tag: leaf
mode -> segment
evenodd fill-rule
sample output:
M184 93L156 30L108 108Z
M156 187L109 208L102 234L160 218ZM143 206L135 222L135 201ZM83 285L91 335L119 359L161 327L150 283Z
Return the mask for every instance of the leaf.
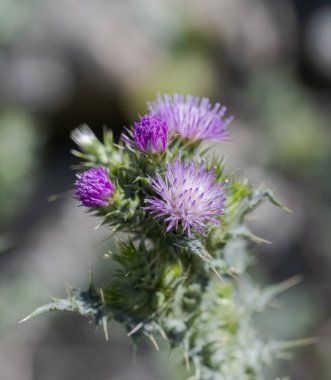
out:
M110 316L105 307L102 301L102 298L91 284L87 290L74 289L67 299L54 299L54 301L40 307L39 307L29 315L19 322L20 323L47 312L56 311L62 311L75 312L81 315L89 318L93 320L95 324L105 326L107 323Z
M248 214L252 212L265 201L268 201L274 205L283 209L287 211L290 211L283 204L276 199L271 191L271 190L265 188L261 188L256 190L248 197L248 203L243 208L240 213L240 219L239 219L241 223L244 223L245 218Z
M278 284L268 286L262 289L256 286L252 283L246 278L241 284L241 291L243 295L244 299L246 303L246 310L250 309L256 312L261 312L265 310L272 302L278 295L284 292L294 286L298 284L301 280L300 276L294 276Z

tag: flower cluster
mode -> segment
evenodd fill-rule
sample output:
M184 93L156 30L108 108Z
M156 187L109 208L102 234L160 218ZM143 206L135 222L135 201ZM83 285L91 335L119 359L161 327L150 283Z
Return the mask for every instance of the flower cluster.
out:
M154 177L149 178L155 197L145 197L144 201L149 206L142 207L147 213L154 214L158 218L163 218L167 226L164 232L168 232L173 228L178 230L179 225L191 238L191 229L200 234L204 234L207 222L217 225L221 223L217 217L224 214L225 190L225 182L217 182L213 170L207 171L203 160L198 167L194 161L182 162L179 154L173 163L169 162L165 163L166 174L164 178L156 172ZM168 139L168 131L178 133L182 138L194 141L204 139L224 140L227 135L225 127L232 119L222 120L226 108L216 104L213 108L207 98L202 99L175 94L171 97L167 95L163 98L159 97L154 103L148 103L151 113L140 118L126 134L122 134L122 139L126 146L143 153L150 154L165 153L167 149L171 150ZM85 207L106 206L113 195L115 189L104 167L98 167L77 175L76 188L76 196ZM85 128L72 133L73 139L80 144L92 138L92 132Z
M157 348L158 337L167 337L170 347L180 347L184 354L187 369L192 363L196 372L192 379L207 380L223 379L264 380L264 365L291 345L264 341L253 326L255 318L275 295L293 284L293 280L264 290L254 284L245 269L251 261L248 241L258 241L247 225L245 217L266 200L282 207L267 188L254 189L248 181L241 181L234 176L223 173L224 168L221 162L206 160L200 150L200 141L224 141L228 136L226 128L232 118L224 118L226 109L218 104L212 106L208 99L175 94L159 96L156 101L149 103L150 114L141 117L122 137L116 145L110 132L104 133L103 141L98 140L89 127L83 126L73 132L72 137L81 150L73 152L83 161L81 167L90 169L78 173L75 183L75 196L82 205L102 219L101 223L109 228L112 234L117 231L123 232L108 259L114 266L106 284L96 287L91 284L87 290L74 289L66 300L55 300L35 311L31 316L54 310L74 311L88 317L103 327L107 337L108 324L115 320L123 325L129 336L147 336Z

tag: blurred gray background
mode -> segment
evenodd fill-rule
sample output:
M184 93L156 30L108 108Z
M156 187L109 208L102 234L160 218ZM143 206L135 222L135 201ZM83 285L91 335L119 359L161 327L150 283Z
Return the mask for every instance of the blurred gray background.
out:
M315 336L319 341L314 345L296 350L291 360L277 363L275 373L290 375L295 380L331 380L331 172L331 106L331 2L327 0L180 0L95 0L47 1L0 0L0 380L181 380L187 377L165 343L161 353L155 353L149 342L141 342L134 364L131 342L117 324L110 325L110 342L82 317L66 314L45 315L21 325L17 322L52 296L64 298L67 286L84 287L87 283L90 264L99 279L106 276L101 255L108 249L107 232L101 229L95 231L98 220L86 215L71 195L74 173L69 167L77 161L69 154L74 145L69 138L70 130L85 122L100 136L104 125L113 129L117 138L124 125L128 126L141 114L147 111L145 102L155 98L157 92L180 92L209 97L228 106L235 119L230 128L231 141L218 146L220 156L226 156L227 168L250 178L255 185L263 183L273 188L277 197L292 210L292 215L267 205L250 221L257 235L272 241L271 245L251 246L257 257L256 275L262 284L281 281L299 273L304 280L280 298L278 308L272 309L258 322L262 333L281 339L293 339Z

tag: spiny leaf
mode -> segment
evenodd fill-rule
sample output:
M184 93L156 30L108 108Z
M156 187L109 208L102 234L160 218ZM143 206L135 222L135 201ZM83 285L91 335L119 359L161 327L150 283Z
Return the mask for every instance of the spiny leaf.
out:
M19 323L22 323L32 318L45 313L53 311L68 311L73 312L78 311L74 304L73 304L72 300L68 299L55 299L54 301L40 307L39 307L34 311L26 317L22 319Z
M54 301L42 306L38 308L33 312L22 320L21 322L27 321L32 318L50 311L62 311L75 312L83 316L87 317L91 319L97 324L104 325L105 321L107 322L109 317L110 317L106 310L101 298L92 285L90 285L89 289L85 291L78 289L74 289L67 299L54 299Z

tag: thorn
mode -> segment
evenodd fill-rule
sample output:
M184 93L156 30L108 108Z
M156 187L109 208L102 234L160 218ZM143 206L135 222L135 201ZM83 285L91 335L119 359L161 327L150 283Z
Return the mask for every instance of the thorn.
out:
M108 330L107 317L103 317L102 320L102 324L106 340L107 342L109 339Z
M94 230L96 230L100 228L102 226L103 222L102 220L99 224L94 227Z
M143 323L142 322L140 323L133 328L127 335L127 336L131 336L132 335L142 328L143 327Z
M144 333L150 340L153 344L157 351L159 351L159 347L156 341L154 336L152 334Z
M294 276L293 276L283 282L285 289L288 289L295 286L303 280L302 276L300 275L296 275Z
M297 347L303 347L308 345L315 344L319 342L319 338L315 337L311 337L307 338L301 339L285 342L282 342L281 345L282 349L291 349Z
M211 268L214 272L220 279L222 282L226 282L225 281L223 278L218 272L215 268L215 267L211 265Z
M29 315L23 318L23 319L18 322L20 324L25 322L30 319L31 319L31 315Z
M165 332L161 326L158 326L158 329L162 338L165 340L168 340L168 338Z
M104 293L102 288L100 288L99 291L100 291L101 301L104 306L105 306L105 300Z
M185 366L187 371L190 371L190 362L188 352L185 350L184 349L183 356L184 354Z
M255 235L251 235L250 237L252 241L253 241L259 244L261 243L264 244L272 244L272 242L266 239L264 239Z

